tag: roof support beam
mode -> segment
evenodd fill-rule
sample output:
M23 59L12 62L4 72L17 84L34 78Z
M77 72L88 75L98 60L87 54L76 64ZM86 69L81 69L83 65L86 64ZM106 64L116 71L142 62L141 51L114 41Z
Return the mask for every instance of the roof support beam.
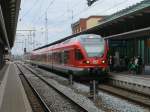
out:
M145 28L141 29L140 29L127 32L119 34L108 36L103 38L108 39L123 39L121 40L132 38L138 38L140 36L146 35L150 35L150 27Z
M9 49L10 49L10 47L7 34L4 20L2 11L1 6L0 4L0 25L2 28L4 36L5 41Z

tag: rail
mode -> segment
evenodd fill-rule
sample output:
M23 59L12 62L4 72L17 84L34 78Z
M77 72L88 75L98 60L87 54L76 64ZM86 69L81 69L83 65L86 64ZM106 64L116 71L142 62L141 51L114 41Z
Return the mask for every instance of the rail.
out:
M23 76L21 79L23 78L23 81L24 79L32 90L34 94L38 100L41 106L44 111L45 112L51 112L51 111L41 97L38 93L34 88L30 82L28 80L24 74L21 68L18 64L16 64L20 72L20 75L24 75ZM33 106L32 108L34 108ZM36 108L37 108L37 107L36 106Z
M68 99L74 104L78 106L80 108L85 112L87 112L92 111L87 108L83 106L85 105L83 105L78 102L76 102L76 100L71 97L68 96L57 88L53 85L51 84L43 78L42 77L37 74L39 73L37 73L33 70L25 65L21 65L24 67L33 74L41 80L46 84L55 90L63 96Z

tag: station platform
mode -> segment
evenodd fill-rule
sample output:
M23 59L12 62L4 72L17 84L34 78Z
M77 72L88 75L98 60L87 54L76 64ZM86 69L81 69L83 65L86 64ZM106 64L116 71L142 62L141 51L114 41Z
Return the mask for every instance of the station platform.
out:
M123 72L110 72L111 75L119 75L132 76L144 78L150 78L150 74L148 75L146 75L142 73L143 74L130 73L127 71Z
M28 100L22 84L18 74L19 74L13 62L10 62L6 64L0 72L0 112L32 112L32 110L30 104Z
M150 75L138 74L132 74L127 72L123 72L117 73L119 72L115 73L117 72L110 72L109 74L111 79L115 79L116 80L125 82L139 85L147 87L150 87Z

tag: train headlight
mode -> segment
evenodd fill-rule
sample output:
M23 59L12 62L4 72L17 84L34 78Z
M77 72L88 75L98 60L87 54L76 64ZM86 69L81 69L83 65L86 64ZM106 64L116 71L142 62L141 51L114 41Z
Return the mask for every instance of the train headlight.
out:
M102 60L103 65L105 62L105 60Z
M86 63L87 64L89 64L91 62L87 60Z

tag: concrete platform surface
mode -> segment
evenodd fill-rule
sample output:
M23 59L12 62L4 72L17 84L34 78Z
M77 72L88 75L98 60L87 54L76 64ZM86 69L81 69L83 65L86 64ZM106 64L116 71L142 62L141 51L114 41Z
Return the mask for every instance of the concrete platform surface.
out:
M110 78L117 80L126 82L135 84L140 85L147 87L150 87L150 75L145 75L139 74L141 75L132 74L120 73L116 73L112 72L114 73L110 73Z
M7 68L8 68L8 64L4 65L2 69L0 71L0 85L2 81Z
M15 66L14 63L10 62L10 63L6 71L5 72L3 79L0 86L0 112L32 112L32 110L26 95L20 79Z

